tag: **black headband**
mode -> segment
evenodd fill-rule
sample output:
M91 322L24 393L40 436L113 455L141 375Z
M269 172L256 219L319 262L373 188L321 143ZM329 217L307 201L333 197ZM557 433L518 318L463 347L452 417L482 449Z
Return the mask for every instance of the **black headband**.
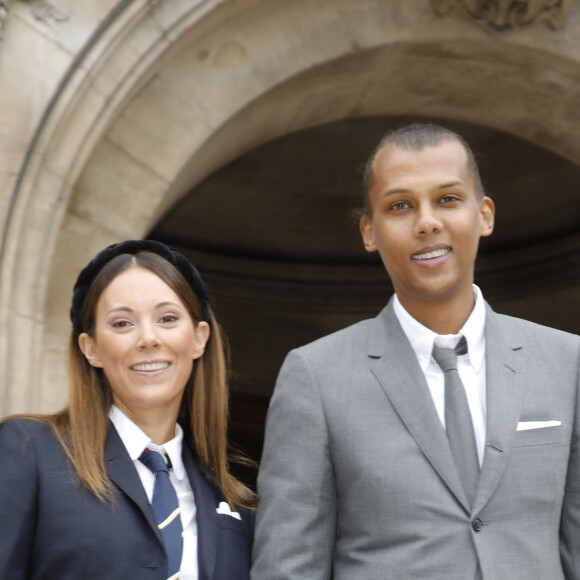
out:
M149 252L159 255L170 263L182 274L194 293L199 302L203 321L210 323L210 311L207 291L204 283L197 269L182 255L163 243L151 240L129 240L109 246L97 254L81 272L78 277L73 290L73 295L70 313L74 333L77 337L83 332L81 316L82 308L90 287L102 268L114 258L123 254L134 255L143 251Z

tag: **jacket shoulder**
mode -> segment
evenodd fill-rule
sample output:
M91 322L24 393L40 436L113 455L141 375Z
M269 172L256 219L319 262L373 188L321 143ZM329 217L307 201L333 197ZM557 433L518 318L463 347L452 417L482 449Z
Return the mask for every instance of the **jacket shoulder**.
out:
M0 454L6 454L12 457L14 461L20 461L24 465L32 466L38 464L47 465L57 462L66 461L66 455L49 422L41 419L15 418L9 418L0 423Z
M54 434L49 422L41 418L37 419L18 417L20 416L14 416L5 418L0 424L0 440L5 439L21 439L25 440L30 438L45 437L54 438Z
M332 350L343 346L348 347L352 344L361 342L361 338L369 335L372 329L377 322L376 318L363 320L319 338L309 343L292 350L297 352L306 354L321 351Z
M503 339L515 347L522 346L534 349L538 352L550 352L579 357L580 347L580 336L572 333L549 327L527 320L502 314L498 314L491 311L488 315L488 321L501 335Z
M524 337L529 336L533 337L537 336L564 341L565 342L577 343L580 339L579 335L543 325L524 319L498 313L491 311L491 315L496 319L497 323L503 326L506 330L517 333Z

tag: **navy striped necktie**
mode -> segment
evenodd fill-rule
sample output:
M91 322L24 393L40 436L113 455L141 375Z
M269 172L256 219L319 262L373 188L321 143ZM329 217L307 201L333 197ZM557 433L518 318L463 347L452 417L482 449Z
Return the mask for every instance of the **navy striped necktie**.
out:
M183 546L182 525L179 506L176 492L169 478L168 470L171 465L169 458L156 451L146 449L138 459L155 475L155 485L151 504L162 535L168 560L168 566L169 580L175 580L179 578L179 572L181 563Z

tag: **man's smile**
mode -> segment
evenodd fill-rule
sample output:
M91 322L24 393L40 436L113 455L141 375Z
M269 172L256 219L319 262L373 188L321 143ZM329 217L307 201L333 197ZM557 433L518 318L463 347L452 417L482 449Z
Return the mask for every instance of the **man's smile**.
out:
M440 257L450 252L452 248L448 247L447 248L443 248L426 252L419 254L415 254L411 255L411 259L416 260L426 260L435 258Z

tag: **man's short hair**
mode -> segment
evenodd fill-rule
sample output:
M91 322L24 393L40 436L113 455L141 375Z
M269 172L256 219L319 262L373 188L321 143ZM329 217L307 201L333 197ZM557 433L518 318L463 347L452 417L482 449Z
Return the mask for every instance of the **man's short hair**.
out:
M419 151L427 147L437 146L446 141L456 141L461 145L466 153L468 167L474 179L476 187L476 192L481 198L485 195L483 186L473 151L463 137L451 130L439 125L431 123L414 123L386 133L370 156L364 167L363 182L364 198L363 202L362 215L371 216L372 212L369 196L371 188L374 182L373 164L379 152L391 145L406 150Z

